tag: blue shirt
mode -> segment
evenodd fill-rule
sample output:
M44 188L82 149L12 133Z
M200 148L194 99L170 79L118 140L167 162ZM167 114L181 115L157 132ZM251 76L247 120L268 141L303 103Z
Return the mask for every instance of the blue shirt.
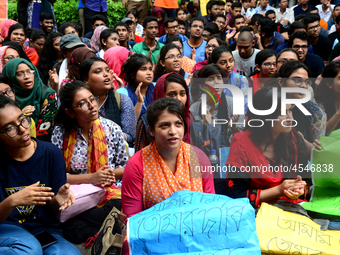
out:
M196 53L195 51L196 56L196 60L195 58L196 63L200 62L205 60L205 47L207 43L206 41L202 40L202 44L198 47L196 49ZM183 56L190 58L191 53L193 49L192 47L188 45L188 41L185 41L183 44Z
M266 46L263 45L264 50L265 49L269 49L275 51L278 46L282 45L282 41L277 37L275 37L273 36L269 44Z
M158 41L159 42L165 44L166 44L166 42L168 34L165 34L165 35L159 38ZM188 40L188 38L178 33L178 37L182 40L183 43Z
M281 45L276 48L275 53L277 54L282 50L288 48L288 43L285 43ZM308 53L313 53L313 47L314 46L310 45L309 44Z
M258 14L265 14L268 10L272 10L276 11L275 10L271 5L270 7L269 3L264 11L261 7L262 6L259 6L256 8L251 12L253 14L251 15Z
M294 18L300 14L307 14L309 9L313 7L313 6L308 4L308 8L305 10L304 11L301 7L301 5L296 6L293 10L294 10Z
M334 26L335 22L333 17L332 19L328 21L328 28L330 29L333 24Z
M108 8L107 7L107 0L86 0L85 3L85 7L95 12L107 12Z

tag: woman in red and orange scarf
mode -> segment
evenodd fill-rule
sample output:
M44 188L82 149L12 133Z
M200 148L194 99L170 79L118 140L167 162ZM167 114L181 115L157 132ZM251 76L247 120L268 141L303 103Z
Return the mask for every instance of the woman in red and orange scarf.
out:
M211 175L202 176L201 171L195 171L203 167L210 166L209 158L200 150L182 141L186 131L186 125L184 114L185 106L177 99L165 97L158 100L149 106L147 110L148 127L150 135L155 139L150 145L137 152L129 161L125 169L122 188L122 203L123 211L128 217L147 209L171 196L175 192L181 190L188 190L209 193L215 193L213 180Z
M66 164L67 176L67 181L71 184L91 183L106 188L106 193L103 199L96 208L93 208L67 221L63 225L64 235L66 239L74 243L78 243L85 242L88 237L93 236L98 232L102 223L107 215L111 210L114 205L119 210L121 209L120 188L113 184L117 180L116 184L119 186L118 180L122 177L128 158L126 152L123 134L120 127L111 120L98 116L98 107L99 99L93 95L88 85L80 81L72 80L64 85L60 91L60 100L61 104L56 117L56 126L53 132L52 138L52 142L62 150Z

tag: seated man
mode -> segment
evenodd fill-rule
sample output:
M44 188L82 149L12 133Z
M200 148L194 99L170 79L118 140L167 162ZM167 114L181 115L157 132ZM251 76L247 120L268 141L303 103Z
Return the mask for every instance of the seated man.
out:
M91 21L92 23L92 27L93 31L91 31L85 34L84 37L89 38L87 39L91 39L94 31L98 26L106 26L107 22L107 20L103 15L99 14L93 16Z
M175 36L179 35L179 39L180 37L183 43L184 42L188 40L188 38L179 34L178 25L179 27L178 21L174 18L169 18L164 21L165 30L166 34L159 38L157 42L165 44L168 37Z

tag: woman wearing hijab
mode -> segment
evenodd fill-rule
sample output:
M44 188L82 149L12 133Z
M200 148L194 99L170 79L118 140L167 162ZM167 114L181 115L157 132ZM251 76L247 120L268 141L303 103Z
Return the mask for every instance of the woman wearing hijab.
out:
M13 59L6 64L3 69L3 74L7 75L11 80L15 89L15 99L21 109L36 122L36 132L37 138L41 140L50 141L54 123L54 117L57 111L58 104L55 91L49 87L45 86L39 76L38 71L33 64L24 59L19 58L17 59Z
M91 38L91 47L95 52L99 52L102 48L100 42L100 35L103 30L108 29L107 27L102 25L103 26L99 26L95 29Z
M4 43L3 42L2 46L10 46L16 49L16 50L19 54L20 58L22 58L30 62L31 62L31 61L27 55L24 51L22 47L17 43L15 42L9 41Z
M159 33L158 31L157 37L161 37L161 36L165 35L165 31L164 18L164 12L162 8L160 7L154 7L151 13L151 16L156 17L158 20L158 27Z
M7 38L9 28L11 25L19 23L16 21L11 19L7 19L0 23L0 42L2 42L3 41L6 36Z
M126 84L124 80L125 76L125 72L122 72L122 68L123 64L127 61L131 54L131 52L126 48L121 46L117 46L107 50L104 54L104 59L107 63L109 67L116 75L118 77L122 80L123 84L119 84L115 79L114 84L115 88L117 89L119 85L122 86L126 85Z
M4 46L0 47L0 72L1 74L4 65L10 60L14 58L20 58L19 54L16 50L16 49L10 46Z

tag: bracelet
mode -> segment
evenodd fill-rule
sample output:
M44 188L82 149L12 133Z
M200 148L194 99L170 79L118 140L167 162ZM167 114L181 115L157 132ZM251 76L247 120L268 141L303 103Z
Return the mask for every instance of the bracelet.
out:
M329 118L328 123L332 128L336 128L330 123L330 119Z

